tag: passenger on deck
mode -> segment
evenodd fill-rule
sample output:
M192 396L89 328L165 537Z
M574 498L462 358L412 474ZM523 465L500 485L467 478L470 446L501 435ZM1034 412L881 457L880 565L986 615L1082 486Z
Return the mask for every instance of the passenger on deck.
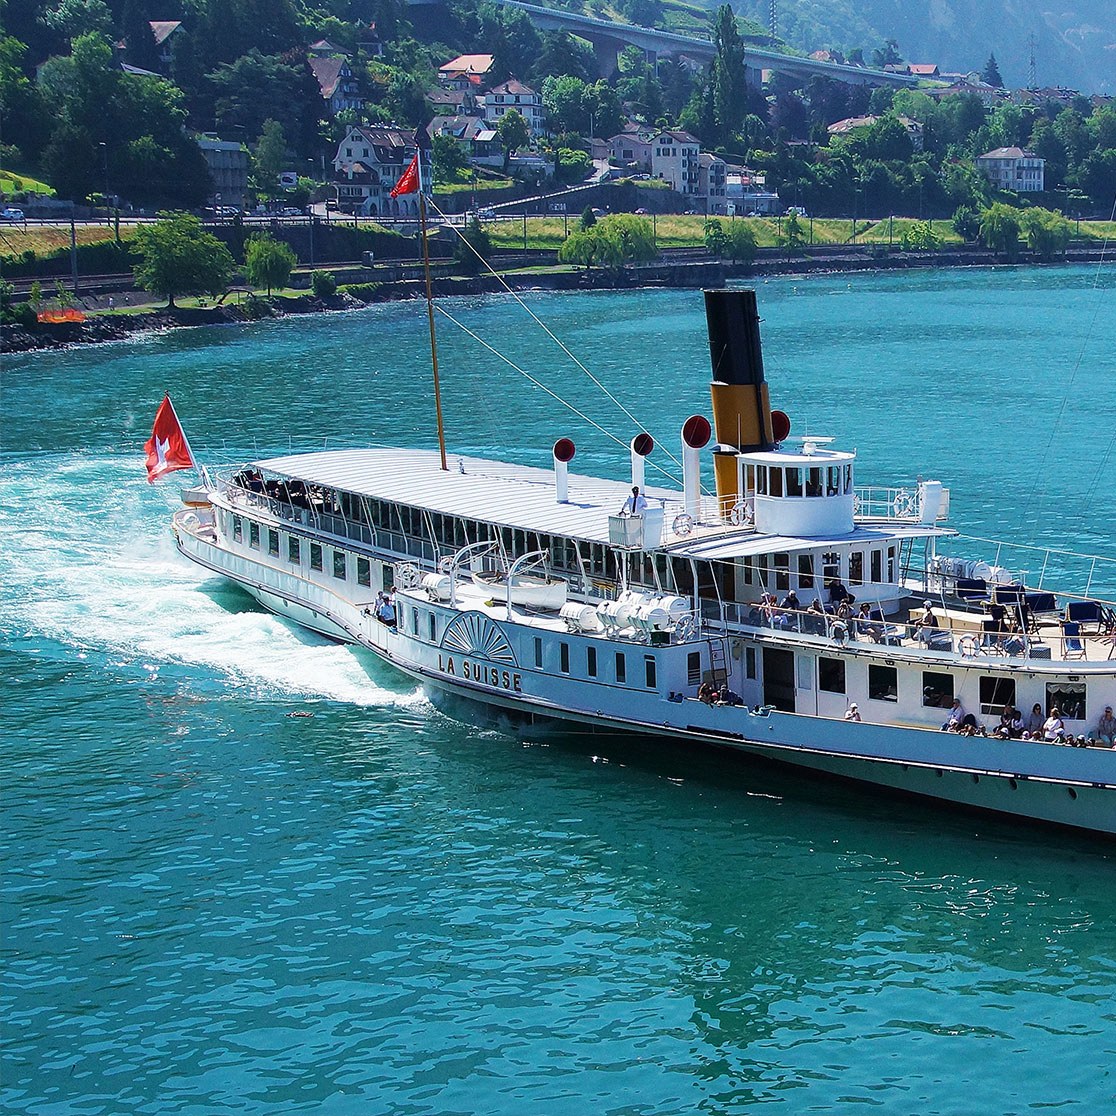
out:
M860 605L859 612L855 620L855 631L878 643L882 641L883 631L883 625L874 621L869 603L865 602Z
M1066 729L1065 724L1061 717L1058 707L1052 707L1049 716L1044 723L1042 731L1044 739L1048 742L1065 743L1066 739Z
M646 499L642 494L638 486L633 486L631 495L626 499L620 513L622 515L640 516L647 509L647 503Z
M942 627L933 611L932 601L926 600L924 604L924 611L922 616L916 621L914 638L919 642L929 644Z
M715 702L717 695L715 690L711 684L707 681L701 683L697 694L698 700L707 705L711 705Z
M791 610L796 612L801 610L801 605L795 590L791 589L784 598L780 607L787 610Z
M1023 721L1018 711L1012 705L1008 704L1004 706L1000 721L992 734L1000 739L1017 739L1023 736Z
M804 629L811 634L819 634L825 630L825 616L819 599L815 598L809 607L804 622Z
M828 589L829 603L836 604L849 598L849 593L847 589L839 579L835 578L828 583Z
M1113 714L1112 706L1106 706L1103 714L1099 720L1095 734L1099 742L1111 747L1116 747L1116 718Z
M966 714L959 698L954 698L946 720L942 726L942 731L947 731L956 732L960 731L962 724L966 717Z
M724 683L718 692L716 704L720 705L737 706L743 704L742 698L728 687L727 683Z
M1024 739L1037 739L1041 737L1045 720L1040 703L1035 703L1030 714L1024 721Z
M851 703L844 714L844 719L847 721L852 721L859 722L862 720L856 703Z
M396 612L394 604L391 598L385 593L381 592L377 597L376 616L379 621L390 627L396 627Z

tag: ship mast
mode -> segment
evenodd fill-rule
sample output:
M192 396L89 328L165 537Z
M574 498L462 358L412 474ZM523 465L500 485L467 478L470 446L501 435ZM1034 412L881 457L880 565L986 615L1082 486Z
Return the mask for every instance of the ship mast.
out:
M435 328L425 200L422 183L421 143L416 143L416 157L418 161L419 195L419 208L430 340L433 384L440 458L440 466L443 471L448 471L441 399Z

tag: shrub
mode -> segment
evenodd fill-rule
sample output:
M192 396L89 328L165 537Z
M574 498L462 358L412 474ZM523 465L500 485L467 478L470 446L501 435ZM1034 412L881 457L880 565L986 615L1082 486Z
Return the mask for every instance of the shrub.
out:
M343 285L338 288L339 292L365 302L372 302L384 284L376 282L365 282L367 283L349 284Z
M320 270L316 270L312 273L311 280L313 294L318 297L331 297L337 293L337 282L334 273Z

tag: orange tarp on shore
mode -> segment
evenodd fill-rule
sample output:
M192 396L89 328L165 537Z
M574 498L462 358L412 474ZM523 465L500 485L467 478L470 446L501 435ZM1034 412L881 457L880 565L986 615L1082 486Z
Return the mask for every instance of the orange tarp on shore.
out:
M40 311L37 315L38 321L42 323L83 322L87 319L82 311L71 308L66 309L56 309Z

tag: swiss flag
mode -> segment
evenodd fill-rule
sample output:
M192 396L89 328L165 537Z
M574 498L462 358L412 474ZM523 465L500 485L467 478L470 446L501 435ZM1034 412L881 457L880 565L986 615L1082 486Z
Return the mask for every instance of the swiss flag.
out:
M390 197L395 198L400 195L418 192L420 188L418 156L417 151L411 162L394 187L390 192Z
M145 444L145 462L149 483L153 483L169 472L196 467L187 440L169 397L165 395L157 411L151 437Z

